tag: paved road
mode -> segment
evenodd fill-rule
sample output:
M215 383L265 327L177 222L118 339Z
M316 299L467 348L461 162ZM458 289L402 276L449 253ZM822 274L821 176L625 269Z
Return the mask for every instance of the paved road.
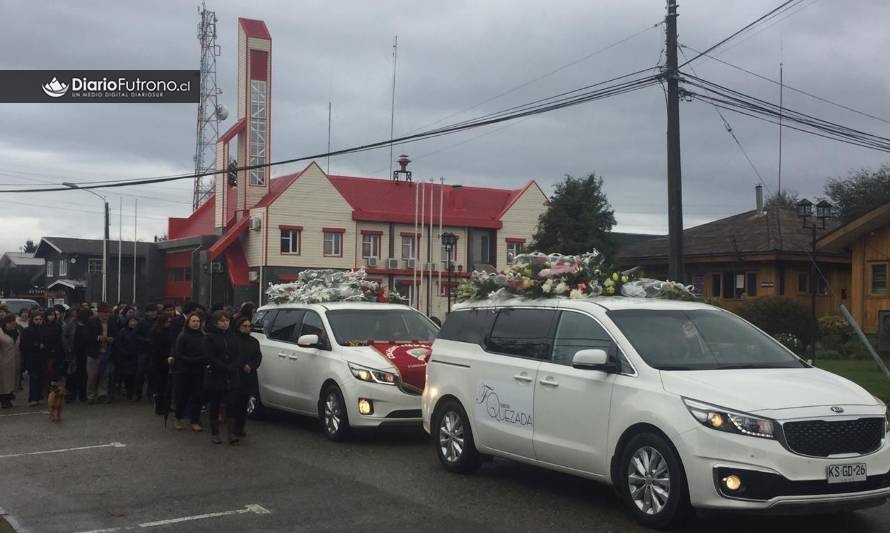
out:
M51 424L43 414L21 414L41 411L21 407L0 413L0 424L0 505L18 532L73 532L103 530L200 531L577 531L644 532L621 509L610 489L589 481L500 460L485 465L479 473L466 477L442 471L424 433L419 430L386 431L362 436L345 444L328 443L312 420L283 414L248 425L249 437L238 446L212 445L208 434L165 429L146 403L137 405L118 403L110 405L68 405L61 425ZM783 518L712 516L693 520L686 531L707 532L886 532L890 526L890 504L856 513L825 517ZM51 450L68 450L55 453L32 454Z

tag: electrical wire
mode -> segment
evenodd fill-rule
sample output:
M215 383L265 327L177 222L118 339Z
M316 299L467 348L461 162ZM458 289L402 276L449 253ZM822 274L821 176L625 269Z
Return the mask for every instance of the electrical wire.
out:
M349 148L261 164L240 166L235 170L240 171L277 166L328 157L360 152L396 145L419 141L544 113L638 90L659 83L660 75L638 76L654 68L645 69L538 100L458 123L416 134L379 141ZM79 185L77 189L88 189L111 188L169 182L224 173L230 169L218 169L206 172L120 181L111 183L98 183ZM20 189L3 189L0 193L30 193L67 191L73 188L63 187ZM604 84L627 78L637 76L636 78L603 87Z

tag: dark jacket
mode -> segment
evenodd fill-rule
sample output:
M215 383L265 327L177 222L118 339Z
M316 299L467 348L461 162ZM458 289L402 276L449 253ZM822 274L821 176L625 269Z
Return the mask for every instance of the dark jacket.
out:
M255 390L257 386L257 376L256 372L260 365L262 360L262 354L258 340L249 333L245 334L238 332L235 336L237 343L239 356L241 360L241 388L247 392L251 392ZM244 365L248 365L251 369L250 373L244 375L243 368Z
M205 389L219 391L231 391L239 388L243 362L240 356L238 342L234 335L226 331L219 330L214 324L207 328L207 333L204 339L204 352L208 363L205 376Z
M120 330L115 342L116 346L117 362L119 372L123 375L135 375L138 368L138 356L140 340L139 339L138 330L127 327Z
M75 360L76 354L76 336L78 321L75 319L70 319L62 325L63 331L63 345L65 353L65 357L67 361L71 361Z
M84 334L80 339L83 344L82 348L87 357L94 358L99 357L102 346L98 338L102 335L102 324L98 317L92 317L85 325ZM107 336L114 339L114 321L110 318L108 321ZM107 345L106 353L110 353L113 348L113 341Z
M151 334L151 346L153 350L153 357L157 365L162 368L166 366L166 360L173 352L173 340L170 336L170 324L163 328L153 327Z
M182 331L186 330L186 317L180 314L178 314L169 320L169 326L168 330L171 347L175 348L177 340Z
M204 350L204 332L185 328L177 338L173 351L173 355L175 359L175 370L180 373L195 374L199 374L203 372L207 360Z
M45 326L32 324L21 332L20 349L23 361L23 367L30 372L39 372L47 369L48 352L45 343Z
M44 324L44 342L46 349L48 358L53 361L54 369L60 369L65 360L65 351L63 339L63 330L62 325L57 321L52 323Z

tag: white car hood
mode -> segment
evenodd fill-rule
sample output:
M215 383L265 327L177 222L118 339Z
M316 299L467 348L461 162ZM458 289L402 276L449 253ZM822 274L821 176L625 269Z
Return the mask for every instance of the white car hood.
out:
M739 369L684 371L660 371L662 382L665 390L671 393L730 409L754 413L759 411L798 408L815 406L878 405L878 401L868 392L849 380L817 368L790 368L786 369Z

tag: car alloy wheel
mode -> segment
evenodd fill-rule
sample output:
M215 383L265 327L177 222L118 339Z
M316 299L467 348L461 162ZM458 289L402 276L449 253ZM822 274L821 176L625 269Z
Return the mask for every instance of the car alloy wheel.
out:
M343 411L342 410L342 404L337 393L331 389L326 396L324 404L324 423L326 432L332 436L338 434L341 428Z
M670 471L668 463L659 451L649 446L644 446L636 450L631 458L628 466L627 485L632 500L639 510L648 515L659 514L668 502L670 497Z
M459 414L452 410L448 410L441 419L439 430L439 444L441 456L450 464L455 464L461 459L464 449L465 442L464 437L464 427Z

